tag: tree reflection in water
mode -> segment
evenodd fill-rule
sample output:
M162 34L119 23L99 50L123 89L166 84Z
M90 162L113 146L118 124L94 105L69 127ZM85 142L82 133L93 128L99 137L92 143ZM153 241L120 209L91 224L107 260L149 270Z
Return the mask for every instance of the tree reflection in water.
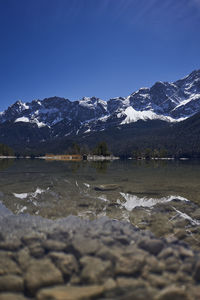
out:
M14 161L14 159L0 159L0 172L3 171L4 171L13 165Z
M99 173L104 173L104 175L107 171L108 167L109 166L111 162L109 161L95 161L91 163L91 166Z

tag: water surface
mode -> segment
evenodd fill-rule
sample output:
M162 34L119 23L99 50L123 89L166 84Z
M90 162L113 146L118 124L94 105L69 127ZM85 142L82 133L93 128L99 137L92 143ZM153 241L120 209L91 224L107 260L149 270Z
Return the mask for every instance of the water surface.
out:
M15 214L23 213L36 214L48 218L56 218L65 217L70 214L90 216L102 215L111 215L120 214L122 210L127 211L132 211L136 206L151 207L157 203L169 201L174 197L181 199L189 200L200 206L200 165L199 161L125 161L103 162L67 162L55 161L51 162L37 159L33 160L25 159L20 159L16 160L0 160L0 199L3 204ZM106 185L115 184L114 190L107 190ZM99 185L105 185L102 190L98 190Z
M125 161L103 162L69 162L20 159L18 160L0 160L0 230L1 268L6 275L1 277L2 282L7 282L1 291L11 291L15 277L22 283L19 289L21 294L39 299L41 294L46 291L49 299L56 296L52 296L52 289L42 289L55 283L58 296L65 288L65 293L69 296L69 290L77 293L77 289L88 288L88 282L92 283L103 288L102 299L121 299L123 295L130 297L130 290L134 289L132 295L139 295L144 299L155 299L164 287L180 287L176 295L184 297L187 291L193 295L199 281L199 269L195 267L199 260L199 252L192 252L186 244L179 243L178 239L187 243L196 250L200 250L200 202L199 191L200 163L193 161ZM14 275L19 265L19 276L7 275L7 271ZM110 280L113 276L111 287L103 285ZM143 229L149 229L152 232L138 230L136 226ZM157 236L167 238L157 240L151 232ZM46 273L46 269L50 270L50 278ZM119 222L112 219L124 220L128 222ZM91 222L84 219L96 219ZM197 298L195 293L192 299ZM129 222L135 225L131 226Z

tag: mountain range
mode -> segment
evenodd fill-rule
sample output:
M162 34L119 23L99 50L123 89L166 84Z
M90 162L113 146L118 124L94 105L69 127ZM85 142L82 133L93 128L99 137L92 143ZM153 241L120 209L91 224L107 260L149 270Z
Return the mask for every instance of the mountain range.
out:
M85 97L80 100L72 101L68 99L57 97L46 98L42 100L37 99L30 102L25 103L20 100L11 105L4 111L0 113L0 142L6 143L18 150L23 149L37 149L36 145L48 145L55 152L59 152L59 142L63 145L60 150L74 140L87 144L87 140L92 141L98 140L101 137L108 141L112 139L113 131L118 133L118 139L127 144L127 135L130 146L132 143L131 137L141 135L141 130L150 131L153 137L158 130L170 130L173 128L171 135L185 124L197 114L200 113L200 70L196 70L187 76L174 82L157 82L151 87L141 88L127 97L119 97L110 99L105 101L96 97ZM57 141L57 149L55 146L55 141Z

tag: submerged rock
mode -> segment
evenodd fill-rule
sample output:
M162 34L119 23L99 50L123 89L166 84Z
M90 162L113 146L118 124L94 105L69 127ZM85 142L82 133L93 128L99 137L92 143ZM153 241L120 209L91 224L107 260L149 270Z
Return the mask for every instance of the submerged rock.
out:
M24 282L22 277L15 275L3 275L5 276L0 276L0 292L23 292L24 290Z
M83 268L82 272L81 273L81 278L83 282L89 283L93 283L104 282L106 277L109 277L107 276L111 275L112 269L112 265L110 261L104 261L98 258L89 256L85 256L79 260Z
M196 264L194 272L194 277L197 282L200 282L200 259Z
M62 273L65 278L68 277L72 276L73 273L78 273L79 269L78 263L75 257L71 254L67 254L59 252L51 252L49 256L52 260L56 266Z
M8 292L10 293L1 293L0 296L0 300L25 300L29 298L25 298L22 294L14 293Z
M149 252L154 255L156 255L163 249L164 245L164 244L161 240L155 239L143 239L138 243L139 247Z
M72 245L76 253L80 256L89 254L93 254L99 249L100 245L100 243L98 239L92 239L86 236L84 236L77 234L74 238L72 242Z
M66 244L64 242L56 240L52 240L50 239L43 242L43 247L48 251L62 251L66 248Z
M12 258L12 254L8 252L2 251L4 252L0 252L0 276L3 275L12 274L19 275L21 274L21 270L20 269L17 265L16 263Z
M48 299L55 300L77 300L96 299L102 295L104 290L103 286L95 285L91 286L84 286L80 287L76 286L59 286L51 288L41 290L37 295L37 300L50 300Z
M145 263L145 257L142 255L134 255L131 257L126 257L122 256L117 260L115 269L115 273L116 275L120 275L137 276L142 273L142 270Z
M30 253L33 257L38 258L39 258L43 257L45 253L45 249L42 247L40 243L34 243L36 244L31 244L29 248Z
M119 187L119 185L115 184L102 184L104 185L99 185L94 187L95 190L98 191L110 191L117 190Z
M42 287L56 285L54 284L59 284L63 283L63 278L61 272L54 266L50 260L45 258L45 259L36 260L32 260L29 266L25 275L25 284L26 288L30 295L34 295L37 290Z
M0 299L7 300L14 299L18 300L31 299L43 300L102 299L166 300L170 299L197 300L197 290L200 280L200 251L194 251L184 243L173 238L163 239L156 238L150 231L142 231L127 222L112 220L105 217L90 221L83 220L77 217L71 217L52 222L39 218L39 224L34 223L35 231L32 226L33 218L18 217L17 221L18 227L13 225L16 218L7 219L6 226L2 221L1 228L5 225L9 238L3 242L12 242L12 238L21 240L21 246L11 250L0 250ZM25 225L26 232L25 236L21 227ZM11 228L7 227L11 221ZM12 230L9 236L8 229ZM190 290L190 298L187 297Z
M171 286L166 288L159 293L155 299L158 300L173 300L171 299L178 300L190 300L185 289L186 288L180 288L175 286Z

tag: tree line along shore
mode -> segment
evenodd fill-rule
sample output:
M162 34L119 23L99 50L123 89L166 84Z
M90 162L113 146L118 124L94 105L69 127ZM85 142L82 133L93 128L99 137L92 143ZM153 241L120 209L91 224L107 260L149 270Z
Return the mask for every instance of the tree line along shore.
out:
M90 148L86 145L80 145L77 143L73 142L65 151L49 153L36 153L31 151L21 152L16 151L9 146L1 143L0 146L0 158L35 158L37 157L49 159L78 160L91 160L114 159L125 158L138 159L136 160L143 159L175 159L179 158L180 159L184 159L195 158L196 156L189 155L180 151L174 154L170 152L164 148L142 148L140 149L136 147L129 155L126 153L120 155L116 155L111 152L108 145L105 141L101 141L94 148Z

